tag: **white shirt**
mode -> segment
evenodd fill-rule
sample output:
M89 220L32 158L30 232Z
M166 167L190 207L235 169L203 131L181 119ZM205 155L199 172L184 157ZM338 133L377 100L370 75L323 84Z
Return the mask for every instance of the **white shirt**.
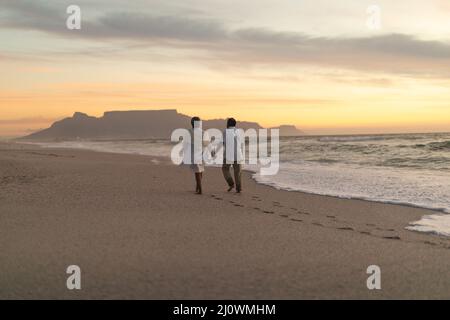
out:
M190 137L186 137L186 138L183 144L183 164L203 164L203 148L205 144L205 140L209 140L207 133L203 131L201 127L196 127L189 130Z
M224 155L224 163L231 164L235 162L242 164L244 161L244 139L243 130L235 127L230 127L225 129L223 133Z

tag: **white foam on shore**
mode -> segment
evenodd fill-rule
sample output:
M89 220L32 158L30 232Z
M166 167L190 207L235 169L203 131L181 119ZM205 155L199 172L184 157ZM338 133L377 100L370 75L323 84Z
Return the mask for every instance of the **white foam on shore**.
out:
M329 165L306 162L302 163L282 163L279 172L276 176L262 176L256 173L252 177L259 183L271 186L279 189L291 191L299 191L314 194L331 196L349 199L357 199L429 209L442 212L435 215L426 215L419 221L414 222L406 229L417 231L437 234L446 236L450 236L450 216L444 213L450 213L450 174L445 172L425 171L412 173L407 170L388 168L371 168L343 165Z
M429 233L439 235L450 237L450 215L446 214L440 214L442 215L435 214L437 215L432 215L424 216L421 220L410 223L410 226L406 227L407 230L421 232Z

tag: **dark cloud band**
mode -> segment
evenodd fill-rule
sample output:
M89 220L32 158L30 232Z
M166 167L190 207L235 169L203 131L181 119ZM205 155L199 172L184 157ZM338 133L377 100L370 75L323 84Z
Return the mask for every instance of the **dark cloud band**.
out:
M73 36L93 40L122 40L133 41L138 44L151 46L156 43L171 47L205 50L210 56L209 63L214 62L238 64L282 64L315 65L372 71L449 77L448 66L450 62L450 44L445 42L421 40L409 35L393 34L355 38L337 38L313 37L297 32L279 32L263 28L231 29L223 23L212 19L175 16L157 16L139 12L105 12L99 16L83 21L82 30L74 32L65 28L65 1L56 2L59 8L39 5L34 1L17 0L11 1L0 0L0 6L4 13L0 25L4 28L35 30L69 37Z

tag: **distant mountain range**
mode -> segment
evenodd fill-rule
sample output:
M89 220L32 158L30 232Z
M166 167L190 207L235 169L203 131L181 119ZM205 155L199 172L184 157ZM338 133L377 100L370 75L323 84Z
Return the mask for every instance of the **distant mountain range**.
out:
M49 128L33 133L19 139L30 141L43 141L89 139L134 139L157 138L169 138L173 130L177 128L189 128L191 117L179 113L174 109L167 110L129 111L113 111L105 112L103 116L98 118L77 111L73 116L53 123ZM281 136L295 136L305 134L292 125L284 125L279 127ZM226 121L225 119L216 119L212 120L203 120L203 129L216 128L224 128ZM238 121L238 127L246 130L250 128L258 129L263 128L257 122Z

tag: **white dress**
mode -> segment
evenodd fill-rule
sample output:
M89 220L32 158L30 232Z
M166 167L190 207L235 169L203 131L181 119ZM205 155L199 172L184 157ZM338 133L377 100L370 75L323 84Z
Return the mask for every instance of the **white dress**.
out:
M201 128L190 129L191 142L185 143L184 148L184 158L183 162L190 165L191 170L195 173L200 173L204 172L203 152L204 140L207 139L206 134ZM201 135L202 139L199 147L195 148L194 143L194 134ZM201 161L193 161L196 159Z

